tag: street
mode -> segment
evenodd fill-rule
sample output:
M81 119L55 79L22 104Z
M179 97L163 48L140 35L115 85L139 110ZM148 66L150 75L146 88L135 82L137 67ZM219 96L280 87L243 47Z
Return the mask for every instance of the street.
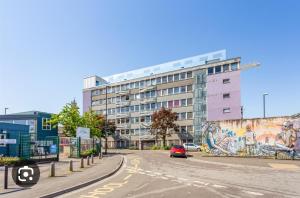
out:
M124 164L120 171L115 175L105 180L96 183L92 185L61 196L62 197L87 197L85 198L108 197L115 198L130 197L134 198L141 197L222 197L226 198L235 197L300 197L300 190L299 186L300 180L300 162L268 159L220 158L203 158L196 155L187 159L183 158L170 158L168 151L135 151L128 150L120 152L126 157Z

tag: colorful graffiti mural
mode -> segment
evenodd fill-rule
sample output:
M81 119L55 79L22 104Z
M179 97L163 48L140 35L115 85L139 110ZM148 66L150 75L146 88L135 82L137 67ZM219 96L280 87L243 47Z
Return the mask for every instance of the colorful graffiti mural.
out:
M255 119L231 120L216 122L208 122L203 125L202 130L203 143L211 154L218 155L238 155L261 156L273 156L282 153L290 157L300 157L300 117L276 117L278 118Z

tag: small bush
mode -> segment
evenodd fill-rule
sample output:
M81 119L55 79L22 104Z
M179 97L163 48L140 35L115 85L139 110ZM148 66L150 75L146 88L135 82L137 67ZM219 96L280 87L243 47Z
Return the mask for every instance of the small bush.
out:
M170 150L171 147L169 146L164 146L163 149L166 150Z
M17 163L22 161L22 159L18 157L0 157L0 164L1 166L6 165L13 165Z
M80 154L81 157L85 157L90 156L93 154L96 154L98 152L94 149L87 149L89 150L82 151Z
M161 148L158 146L154 145L149 149L154 150L159 150Z

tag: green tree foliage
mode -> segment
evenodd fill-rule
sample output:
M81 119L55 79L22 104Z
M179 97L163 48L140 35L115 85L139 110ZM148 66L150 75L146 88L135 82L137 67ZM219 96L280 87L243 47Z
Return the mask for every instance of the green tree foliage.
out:
M63 108L61 112L58 114L53 115L50 122L51 122L52 126L56 126L59 124L63 125L63 132L65 136L70 137L75 137L76 135L76 131L77 127L82 126L83 122L81 117L80 115L79 108L75 100L74 99L71 103L67 103Z
M156 138L158 137L162 139L163 143L163 147L167 146L166 145L166 137L171 135L170 132L171 130L169 129L173 129L174 131L178 131L178 127L175 123L176 119L177 121L177 116L175 112L171 112L173 111L170 109L166 109L163 107L158 111L154 112L152 116L151 132Z
M83 114L82 121L84 127L89 128L90 128L91 137L97 137L99 138L103 136L103 131L102 129L104 125L104 120L102 116L98 116L90 107L89 111L88 111Z

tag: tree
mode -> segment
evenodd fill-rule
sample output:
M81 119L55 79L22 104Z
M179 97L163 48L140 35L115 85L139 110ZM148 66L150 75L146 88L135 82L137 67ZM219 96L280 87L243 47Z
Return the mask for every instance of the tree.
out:
M76 135L76 131L77 127L82 126L82 119L79 112L79 108L75 100L74 99L71 103L67 103L59 114L52 115L51 121L49 122L53 125L51 126L57 127L59 123L60 124L63 125L63 132L65 136L70 137L75 137Z
M84 113L82 118L83 126L87 128L90 128L90 131L91 137L98 137L98 138L102 137L102 130L101 130L104 124L104 120L103 117L99 117L90 107L89 111L85 112Z
M176 131L178 130L178 126L175 123L176 119L177 121L177 116L175 112L171 112L173 111L170 109L165 109L164 107L160 109L160 110L153 113L152 117L151 132L156 138L159 137L162 139L164 148L166 145L166 137L169 136L170 136L170 129L174 129Z
M105 153L107 153L107 146L108 148L107 141L107 137L110 136L114 135L116 130L116 127L115 122L108 120L107 125L107 136L106 134L105 127L106 129L105 123L106 125L105 121L105 117L104 119L103 115L98 115L98 119L104 120L103 121L103 125L100 126L101 133L101 137L105 139Z

